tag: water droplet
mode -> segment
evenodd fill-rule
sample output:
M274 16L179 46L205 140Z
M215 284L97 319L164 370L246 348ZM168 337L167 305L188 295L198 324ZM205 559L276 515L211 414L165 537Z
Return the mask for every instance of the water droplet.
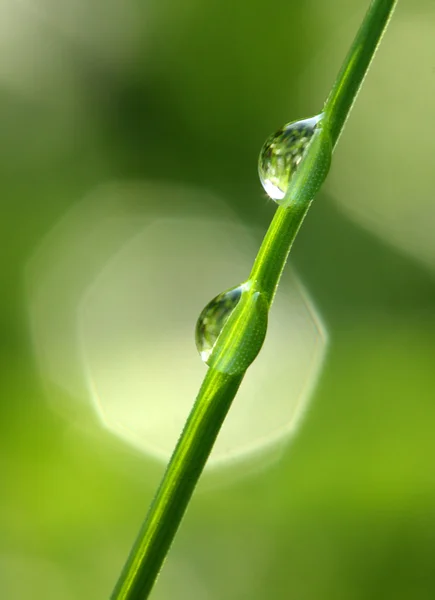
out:
M217 340L224 326L230 315L240 300L243 290L243 284L233 288L220 294L210 301L201 313L196 325L195 338L197 349L203 361L207 363Z
M290 181L298 167L322 117L321 114L310 118L289 123L267 138L260 152L258 167L261 182L268 196L278 202L284 198L289 187Z
M245 371L255 358L260 350L265 337L267 325L268 305L262 293L254 288L251 282L246 282L220 294L207 304L201 313L196 325L195 338L197 349L203 361L217 370L231 374L239 373Z

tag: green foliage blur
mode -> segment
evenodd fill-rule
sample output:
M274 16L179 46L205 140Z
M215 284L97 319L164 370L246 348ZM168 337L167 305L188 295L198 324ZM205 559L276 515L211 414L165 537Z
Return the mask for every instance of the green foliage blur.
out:
M319 112L366 8L367 1L278 0L274 3L220 0L97 2L17 3L5 1L0 19L0 200L1 217L0 418L0 597L5 600L92 600L108 598L164 468L106 432L91 409L80 427L54 410L39 372L29 329L29 304L25 276L27 265L40 242L65 213L95 187L111 181L158 181L207 189L223 198L246 225L265 231L275 210L258 183L257 156L264 139L286 122ZM434 114L430 109L435 89L435 8L431 0L400 3L340 141L328 181L312 207L292 251L292 261L323 317L331 341L323 371L302 428L277 462L247 476L207 475L194 498L152 597L158 600L285 599L292 600L428 600L435 597L435 278L435 173L433 167ZM159 207L170 216L171 205Z

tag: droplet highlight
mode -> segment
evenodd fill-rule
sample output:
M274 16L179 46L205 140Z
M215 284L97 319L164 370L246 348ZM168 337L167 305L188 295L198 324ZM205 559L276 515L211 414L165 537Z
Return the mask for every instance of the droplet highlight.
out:
M289 123L267 138L261 150L258 165L259 176L264 189L271 199L279 203L285 196L291 180L297 169L322 118L321 114L310 118Z

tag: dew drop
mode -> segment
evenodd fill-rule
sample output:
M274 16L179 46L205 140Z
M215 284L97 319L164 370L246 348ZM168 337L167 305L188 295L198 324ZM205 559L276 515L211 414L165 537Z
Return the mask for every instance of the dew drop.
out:
M243 289L245 284L230 289L220 294L208 303L201 313L196 324L195 339L198 351L203 361L207 363L218 338L226 322L242 296Z
M289 187L290 181L297 169L320 121L322 117L321 114L310 118L289 123L267 138L261 150L258 165L259 176L264 189L271 199L278 203L284 198Z
M256 357L263 343L267 327L268 305L262 293L254 288L249 281L221 293L208 303L201 313L196 324L195 339L198 351L203 361L217 370L231 374L239 373L246 370ZM234 327L225 327L230 318Z

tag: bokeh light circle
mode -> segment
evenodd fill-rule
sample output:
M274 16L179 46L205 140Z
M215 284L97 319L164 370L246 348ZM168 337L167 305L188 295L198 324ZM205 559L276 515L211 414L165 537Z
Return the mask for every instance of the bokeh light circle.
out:
M248 274L260 239L238 221L226 204L203 191L156 185L105 187L90 197L68 216L33 260L33 322L37 354L43 371L82 402L90 401L106 428L146 454L166 461L170 455L193 403L206 369L196 352L193 336L196 320L204 305L219 292L244 280ZM294 273L287 271L270 315L267 339L259 356L248 372L214 448L208 465L217 465L260 456L288 439L297 427L321 368L326 345L326 336L319 317ZM155 208L165 206L167 196L184 208L175 213Z

